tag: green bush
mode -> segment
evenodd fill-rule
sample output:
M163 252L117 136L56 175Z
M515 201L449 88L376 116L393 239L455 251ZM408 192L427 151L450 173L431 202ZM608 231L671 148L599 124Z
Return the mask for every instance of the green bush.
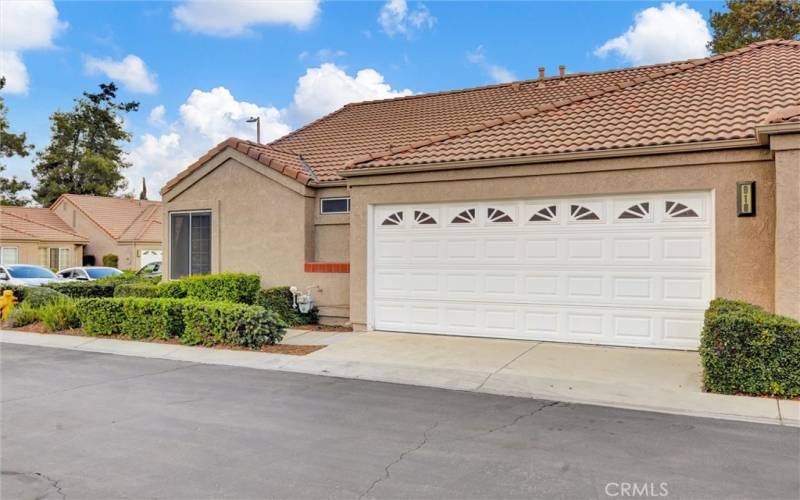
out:
M274 313L288 326L294 326L308 324L315 324L319 321L318 313L318 309L315 305L309 313L303 314L293 307L293 298L289 287L274 287L260 290L255 303Z
M83 281L65 282L49 283L42 286L50 288L72 298L94 298L113 297L114 293L115 285L107 282L103 282L99 281Z
M19 306L14 308L9 314L8 321L11 327L19 327L34 323L40 320L38 310L26 302L22 302Z
M744 393L754 395L770 395L786 397L800 397L800 322L792 319L769 313L756 306L742 302L722 299L715 299L705 313L705 322L701 337L700 353L704 372L703 377L706 390L726 394Z
M166 281L158 284L158 294L160 297L171 298L183 298L187 297L187 291L186 287L182 281Z
M78 315L85 331L93 335L107 335L118 334L125 335L138 339L153 338L166 339L172 337L177 337L184 331L183 320L183 310L185 301L177 299L158 299L134 297L112 298L84 299L77 302Z
M186 298L186 289L180 281L159 283L158 285L146 283L137 283L123 284L116 287L114 294L115 297L137 297L160 298Z
M82 326L77 313L76 302L68 298L64 297L49 303L37 309L38 316L47 330L53 332Z
M45 287L30 287L25 293L24 303L34 308L41 307L60 299L66 298L67 296L53 289Z
M185 328L181 338L181 342L190 345L201 344L209 346L219 344L231 344L254 348L258 348L266 344L274 344L282 339L285 331L284 325L277 316L261 307L227 302L204 302L189 300L184 303L184 320Z
M118 267L118 256L114 254L105 254L107 255L103 255L102 260L103 266L108 267L114 267L114 268Z
M183 278L179 281L185 289L187 297L207 301L225 301L246 304L255 304L260 287L260 279L258 275L237 273L222 273L224 274L198 275Z
M159 287L156 285L144 283L132 283L128 284L122 284L116 287L114 293L114 298L127 297L138 297L155 298L159 297Z

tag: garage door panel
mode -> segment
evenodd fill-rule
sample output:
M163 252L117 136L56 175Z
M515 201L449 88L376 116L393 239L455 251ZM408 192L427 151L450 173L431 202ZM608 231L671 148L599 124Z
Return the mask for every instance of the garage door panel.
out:
M373 319L375 328L390 330L663 347L697 348L704 309L713 294L713 243L710 219L711 201L709 193L681 193L513 202L484 202L375 208L390 224L385 227L379 214L373 235Z

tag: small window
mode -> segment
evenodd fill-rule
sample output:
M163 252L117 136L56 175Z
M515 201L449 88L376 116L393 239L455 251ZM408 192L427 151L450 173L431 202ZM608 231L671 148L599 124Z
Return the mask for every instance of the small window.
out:
M414 219L415 223L423 225L433 225L437 224L436 220L429 214L423 211L415 210L414 213Z
M490 222L495 223L510 223L514 221L507 213L502 210L494 208L487 208L487 217Z
M644 219L648 217L649 213L649 202L643 202L636 204L629 207L620 214L618 218L621 219Z
M695 218L699 217L697 213L693 210L684 204L679 202L671 201L665 201L665 211L667 216L674 218Z
M382 222L381 226L391 226L400 225L403 220L403 213L401 210L390 215Z
M572 204L570 208L570 214L574 220L600 220L600 218L595 212L588 208L584 206L580 205Z
M11 265L18 264L18 247L2 247L0 250L0 265Z
M451 223L456 224L468 224L474 222L476 217L476 208L471 208L466 210L462 211L451 220Z
M531 222L547 222L554 221L557 216L557 205L550 205L539 210L534 214L533 214L529 220Z
M350 212L350 197L342 197L340 198L322 198L320 204L320 212L323 214L344 214Z

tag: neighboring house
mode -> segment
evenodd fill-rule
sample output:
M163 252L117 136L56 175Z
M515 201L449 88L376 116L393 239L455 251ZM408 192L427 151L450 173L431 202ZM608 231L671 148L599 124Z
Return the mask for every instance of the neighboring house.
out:
M226 271L259 272L265 285L318 286L312 292L325 321L351 321L357 329L368 329L672 348L697 348L706 304L716 296L745 300L800 319L800 42L770 41L704 59L603 72L571 75L349 105L267 145L229 138L193 164L162 188L165 211L165 275L174 278L187 274Z
M76 265L81 265L84 246L88 243L88 239L75 231L51 211L45 208L36 208L0 206L0 265L21 264L41 265L55 270Z
M87 237L89 241L83 254L95 256L95 265L102 265L103 255L113 254L118 256L118 268L123 269L137 270L144 265L162 259L162 202L133 199L83 195L63 194L55 201L49 209L77 232Z

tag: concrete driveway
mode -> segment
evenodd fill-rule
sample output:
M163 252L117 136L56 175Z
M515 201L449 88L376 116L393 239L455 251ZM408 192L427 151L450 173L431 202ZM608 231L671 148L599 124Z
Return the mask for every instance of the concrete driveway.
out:
M0 344L2 388L2 498L309 498L618 498L623 488L659 493L665 490L670 498L729 498L794 499L800 490L800 429L654 413L263 370L8 344Z

